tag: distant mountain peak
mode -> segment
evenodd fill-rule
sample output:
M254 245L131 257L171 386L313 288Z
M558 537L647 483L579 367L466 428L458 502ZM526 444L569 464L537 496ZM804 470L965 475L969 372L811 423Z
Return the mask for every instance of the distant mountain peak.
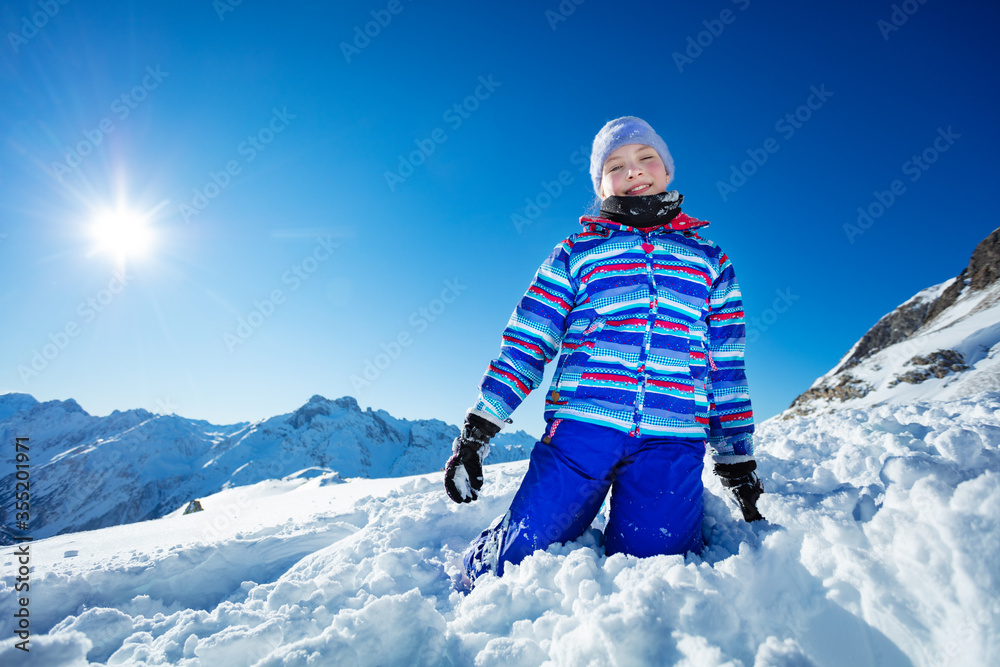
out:
M137 422L142 422L156 417L158 416L143 408L136 408L123 411L115 409L109 416L109 418L129 418L137 420Z
M89 415L78 403L75 399L70 398L62 401L56 400L48 401L40 404L40 407L45 408L60 408L66 412L77 413L81 413L85 415Z
M40 403L32 396L24 393L13 392L0 395L0 420L4 420L17 413L30 410Z
M0 406L8 405L8 404L20 402L29 402L36 405L39 402L31 395L26 393L16 392L8 392L10 393L0 394Z
M967 266L954 278L922 290L876 322L831 370L816 380L808 390L797 397L782 415L786 418L834 409L848 402L854 407L897 399L920 400L945 397L934 394L948 387L953 399L974 391L1000 389L1000 231L999 227L977 245Z
M312 396L307 403L288 416L287 423L295 429L309 426L316 417L323 416L329 416L341 411L361 413L360 407L355 397L345 396L331 401L318 394Z
M361 412L360 406L355 398L351 396L344 396L331 402L337 406L346 409L358 412Z

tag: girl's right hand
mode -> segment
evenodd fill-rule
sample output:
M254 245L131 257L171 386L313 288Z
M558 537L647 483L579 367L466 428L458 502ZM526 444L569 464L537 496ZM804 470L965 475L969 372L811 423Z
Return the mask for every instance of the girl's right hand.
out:
M501 431L500 427L475 414L469 413L466 418L461 434L453 441L453 453L445 467L445 488L450 498L457 503L467 503L477 499L483 484L482 462L489 451L489 440Z
M448 496L457 503L467 503L477 499L483 484L483 474L481 461L477 450L461 444L461 438L456 438L453 447L455 451L446 464L445 475L445 486Z

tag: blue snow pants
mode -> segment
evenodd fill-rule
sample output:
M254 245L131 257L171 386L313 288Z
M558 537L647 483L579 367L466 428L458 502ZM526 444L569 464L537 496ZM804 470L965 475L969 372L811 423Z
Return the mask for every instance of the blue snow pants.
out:
M475 539L464 557L465 568L472 581L488 571L501 577L506 563L517 564L536 550L545 549L552 543L574 541L591 525L611 488L610 511L605 533L606 554L622 553L642 557L665 554L701 553L702 541L704 441L652 436L631 437L612 428L563 419L555 430L550 423L546 430L547 437L534 444L527 471L508 511Z

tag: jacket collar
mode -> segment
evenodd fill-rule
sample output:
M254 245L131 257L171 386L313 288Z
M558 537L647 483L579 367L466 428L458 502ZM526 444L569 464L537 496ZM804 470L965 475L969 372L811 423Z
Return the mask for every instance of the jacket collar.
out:
M651 228L641 229L599 217L591 216L584 216L580 217L580 223L590 231L598 231L601 227L613 232L620 231L643 233L668 233L676 231L685 231L708 226L710 222L697 219L681 212L666 224Z
M708 222L695 219L682 213L681 206L684 198L678 191L673 190L647 196L611 196L602 201L601 208L597 216L586 216L581 218L581 224L599 226L611 231L630 231L644 234L655 233L666 233L707 226Z

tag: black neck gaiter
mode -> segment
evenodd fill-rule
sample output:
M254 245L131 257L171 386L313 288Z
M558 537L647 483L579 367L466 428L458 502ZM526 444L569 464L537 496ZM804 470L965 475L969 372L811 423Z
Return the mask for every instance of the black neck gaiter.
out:
M628 196L610 196L604 199L601 204L600 216L609 220L642 229L658 226L668 223L681 212L680 206L684 197L677 191L670 191L652 195Z

